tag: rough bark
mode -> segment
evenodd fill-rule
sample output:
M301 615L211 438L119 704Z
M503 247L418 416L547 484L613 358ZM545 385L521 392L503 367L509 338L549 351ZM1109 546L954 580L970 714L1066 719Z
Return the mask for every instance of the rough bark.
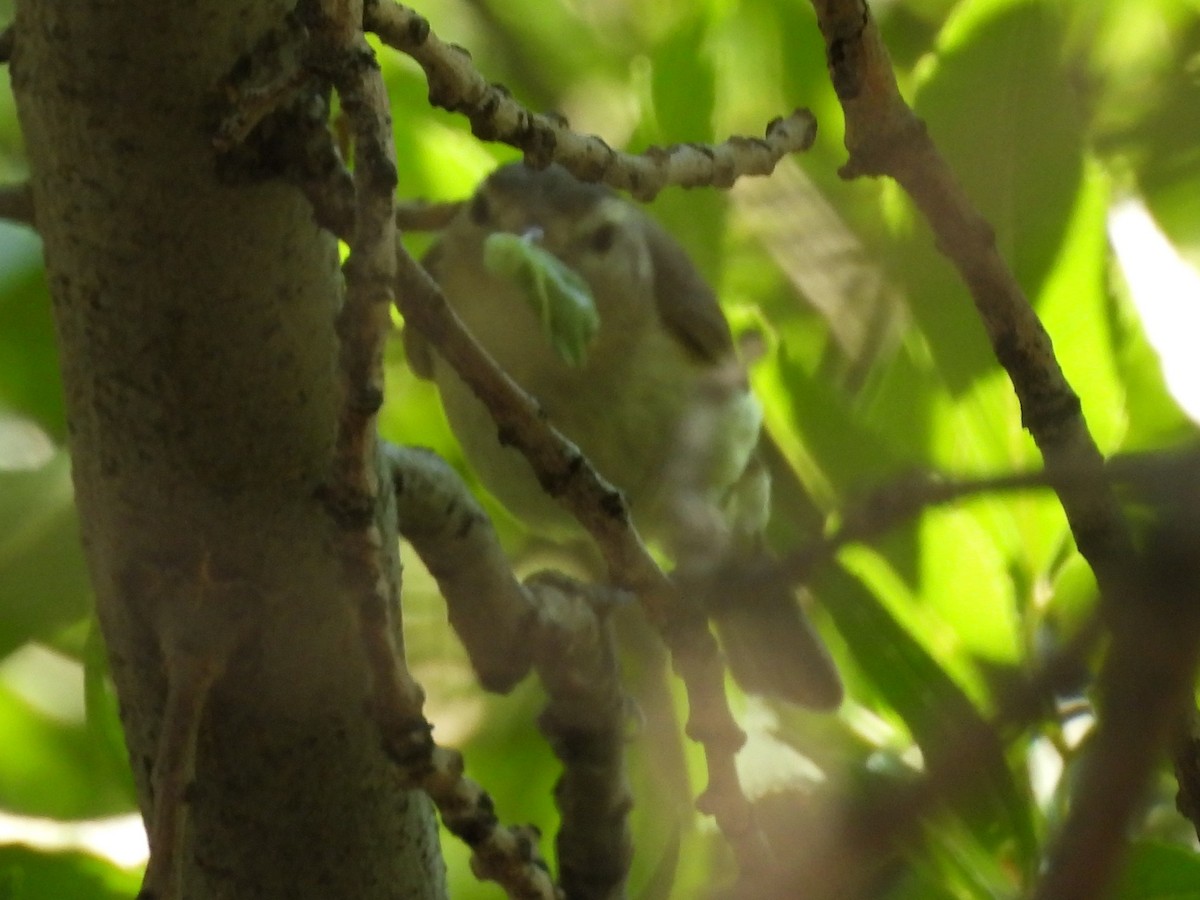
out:
M315 495L329 467L338 403L333 320L341 290L335 243L317 227L298 192L276 182L230 188L217 180L211 143L211 110L222 74L288 6L275 0L204 0L183 4L143 0L25 0L18 5L11 74L28 151L59 339L77 497L87 554L143 811L153 815L152 770L171 673L178 658L207 661L221 670L201 720L181 865L184 897L435 897L445 892L432 814L424 796L401 789L366 712L367 682L329 518Z

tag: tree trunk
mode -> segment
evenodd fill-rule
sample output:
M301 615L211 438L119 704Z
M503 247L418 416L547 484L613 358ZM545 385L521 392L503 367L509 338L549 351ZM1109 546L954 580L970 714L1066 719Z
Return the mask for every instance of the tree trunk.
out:
M30 161L38 227L44 240L65 384L76 493L90 569L143 812L152 817L152 767L162 727L169 677L181 657L220 662L223 636L237 635L236 649L216 682L201 719L181 864L183 897L389 898L442 896L445 890L433 814L425 795L402 790L366 711L367 679L358 647L356 621L336 552L337 531L315 495L329 468L338 402L334 318L341 291L335 242L317 227L300 193L279 183L227 188L215 177L211 112L222 75L289 6L278 0L70 0L21 0L17 12L12 77Z

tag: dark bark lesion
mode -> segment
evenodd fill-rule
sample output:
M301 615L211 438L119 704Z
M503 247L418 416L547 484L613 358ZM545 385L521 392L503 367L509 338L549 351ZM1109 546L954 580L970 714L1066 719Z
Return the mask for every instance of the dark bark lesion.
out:
M36 212L34 205L32 188L28 181L12 184L0 185L0 218L17 224L24 225L37 230Z

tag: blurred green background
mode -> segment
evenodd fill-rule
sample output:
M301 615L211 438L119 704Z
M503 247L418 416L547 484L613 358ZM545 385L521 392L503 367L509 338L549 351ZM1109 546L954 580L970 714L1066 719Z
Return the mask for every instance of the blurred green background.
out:
M746 182L730 192L667 190L652 210L690 249L718 290L735 330L761 332L768 350L752 372L772 432L814 505L807 515L781 496L776 541L793 546L867 490L919 465L962 476L1036 469L1039 458L966 294L904 197L889 182L840 180L842 126L810 5L800 0L439 0L419 6L441 37L469 48L480 70L536 110L555 110L621 148L760 133L771 117L807 105L820 121L816 146L768 181ZM1192 369L1200 306L1200 0L881 0L872 4L906 95L997 232L998 244L1045 322L1093 432L1105 452L1172 447L1194 440L1200 408L1200 371ZM943 735L994 711L999 693L1090 611L1095 587L1052 497L1033 493L980 498L928 514L870 546L851 548L812 584L816 616L844 671L850 699L838 716L818 716L734 698L752 736L743 760L749 788L778 800L853 801L910 776ZM132 896L139 876L96 853L96 843L39 826L132 813L134 803L77 541L50 307L36 238L20 227L0 225L0 898ZM880 895L899 898L1019 898L1032 885L1047 836L1064 811L1065 788L1089 730L1086 693L1030 729L1007 735L1002 762L979 777L983 788L923 830L924 842L894 868ZM410 558L405 595L406 639L439 741L463 748L471 774L491 791L503 819L554 831L554 760L533 726L542 698L531 683L502 698L484 695L474 683L430 580ZM732 877L731 862L711 824L690 811L704 771L695 749L676 736L686 708L651 646L625 661L630 684L647 717L630 741L636 847L632 896L693 898ZM386 47L379 52L392 96L402 198L459 199L512 150L478 143L458 117L429 109L420 69ZM1194 833L1173 811L1173 785L1164 769L1141 822L1120 898L1200 897ZM383 430L388 439L433 446L470 478L431 388L408 373L399 340L391 343ZM562 550L536 543L486 497L519 568L565 563ZM0 177L19 181L26 167L11 97L0 91ZM445 841L453 897L502 897L470 877L465 848Z

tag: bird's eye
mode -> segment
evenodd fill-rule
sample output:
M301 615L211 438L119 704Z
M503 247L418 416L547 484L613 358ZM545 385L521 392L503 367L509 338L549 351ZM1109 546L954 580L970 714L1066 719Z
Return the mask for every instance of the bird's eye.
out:
M481 227L486 227L491 223L492 215L490 204L486 196L481 191L475 195L471 201L468 213L472 222Z
M588 244L591 250L598 253L605 253L613 246L616 234L616 228L614 224L610 223L604 223L596 228L590 235L588 239Z

